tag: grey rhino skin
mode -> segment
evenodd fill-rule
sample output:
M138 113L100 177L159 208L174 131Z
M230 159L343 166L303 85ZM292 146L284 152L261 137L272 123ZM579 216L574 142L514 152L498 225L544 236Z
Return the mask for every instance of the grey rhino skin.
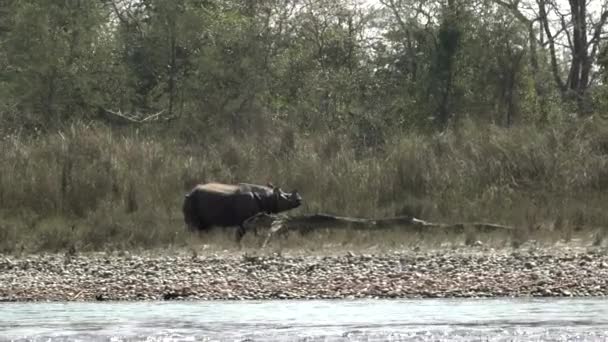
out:
M193 231L204 231L213 226L227 227L232 226L238 226L236 239L239 244L245 232L243 224L247 219L260 213L279 213L299 207L302 202L302 198L296 189L290 193L284 192L278 187L274 187L271 183L267 186L244 183L239 183L235 185L219 183L207 183L195 186L185 197L183 205L183 214L188 230Z

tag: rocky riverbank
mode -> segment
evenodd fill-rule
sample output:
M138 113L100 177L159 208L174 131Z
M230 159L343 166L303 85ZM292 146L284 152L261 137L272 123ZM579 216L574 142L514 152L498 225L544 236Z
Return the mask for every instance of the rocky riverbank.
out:
M243 299L308 299L363 298L470 297L514 296L608 296L608 253L605 249L589 250L475 250L425 252L419 251L396 252L368 255L348 252L341 255L265 255L255 256L231 253L204 256L185 253L109 254L104 253L67 256L60 254L49 254L18 257L0 255L0 301L57 300L100 300Z

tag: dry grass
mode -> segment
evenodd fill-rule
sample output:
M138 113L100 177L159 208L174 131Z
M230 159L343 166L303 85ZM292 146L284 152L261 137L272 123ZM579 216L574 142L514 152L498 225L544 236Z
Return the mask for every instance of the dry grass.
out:
M585 121L574 124L564 123L549 129L518 127L507 130L491 126L478 126L466 121L458 129L437 136L409 134L394 137L376 151L357 151L349 138L330 134L305 135L287 131L271 134L221 138L220 134L186 143L150 132L120 132L104 126L73 125L64 131L32 137L6 135L0 143L0 251L31 250L61 250L72 247L83 250L150 248L164 246L183 246L196 242L184 230L181 209L183 195L196 183L206 181L275 183L289 190L296 188L304 195L305 203L297 212L327 212L347 216L374 217L408 214L433 221L489 221L513 225L521 230L518 239L525 241L534 229L547 226L565 236L576 227L608 227L608 213L605 206L608 196L608 126L603 123ZM603 241L606 234L600 230L595 239ZM328 236L338 242L345 237ZM394 237L385 237L384 242L394 241Z

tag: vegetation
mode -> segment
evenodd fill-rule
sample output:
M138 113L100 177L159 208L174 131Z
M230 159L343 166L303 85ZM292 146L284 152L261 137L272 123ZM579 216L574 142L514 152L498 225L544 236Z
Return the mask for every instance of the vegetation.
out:
M528 228L546 224L557 229L586 226L608 227L605 205L608 194L608 100L608 36L608 2L489 0L379 0L371 7L353 0L259 0L255 1L183 0L24 1L6 0L0 6L0 251L152 247L187 243L180 206L185 192L198 182L208 181L272 183L301 192L306 202L298 211L331 213L354 216L409 214L435 221L492 221Z

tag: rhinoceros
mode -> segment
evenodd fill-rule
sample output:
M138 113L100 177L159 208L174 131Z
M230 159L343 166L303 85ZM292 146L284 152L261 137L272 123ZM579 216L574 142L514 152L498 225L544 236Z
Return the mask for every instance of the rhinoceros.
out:
M239 227L236 234L236 240L239 244L245 232L244 221L260 213L279 213L299 207L303 201L301 195L295 190L290 193L285 192L269 183L267 186L245 183L232 184L214 183L196 185L185 197L183 205L183 212L186 225L189 231L202 231L207 230L213 226L218 226L222 227L235 226Z

